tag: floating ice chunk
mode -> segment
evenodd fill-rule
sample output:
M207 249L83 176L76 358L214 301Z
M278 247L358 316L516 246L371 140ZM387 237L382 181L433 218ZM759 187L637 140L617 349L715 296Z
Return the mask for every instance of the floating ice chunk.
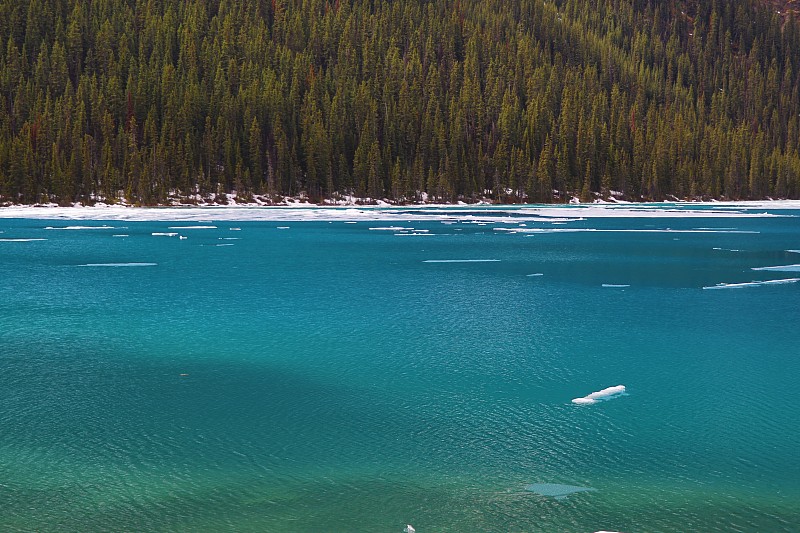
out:
M598 402L599 401L603 401L622 395L626 393L626 387L622 385L609 387L593 393L581 398L576 398L572 400L572 403L580 405L590 405Z
M791 253L799 253L800 255L800 250L786 250L786 252Z
M598 400L589 398L582 397L584 398L576 398L572 400L572 403L580 405L589 405L597 403Z
M1 238L0 242L25 242L44 241L48 239L40 238Z
M410 227L392 226L387 226L385 227L371 227L367 229L377 231L412 231L415 229Z
M157 266L157 263L92 263L88 264L76 265L82 267L142 267Z
M275 229L283 230L290 229L290 227L288 226L279 226Z
M415 529L412 525L408 524L407 524L403 531L405 533L415 533L416 530Z
M116 235L112 235L112 237L127 237L130 235L126 234L114 234Z
M56 227L50 226L43 228L46 230L99 230L118 229L111 226L104 225L102 226L79 226L72 226Z
M150 234L153 236L159 236L174 237L179 235L178 233L174 232L154 232Z
M545 275L542 273L534 273L526 275L526 277L539 277Z
M202 225L197 225L195 226L172 226L167 228L170 229L185 230L206 229L217 229L217 226L210 225L206 226Z
M441 260L424 260L423 263L471 263L494 262L499 262L502 260L496 259L445 259Z
M217 247L221 247L234 246L234 244L232 243L222 243L214 245Z
M412 232L414 233L394 233L395 236L433 236L438 234L430 233Z
M719 289L740 288L756 286L794 283L800 281L800 278L787 278L785 279L747 282L743 283L721 283L714 286L704 286L703 289Z
M774 266L753 268L750 270L759 271L784 271L789 272L800 271L800 264L792 264L790 265Z
M526 229L518 229L517 232L532 233L581 233L586 232L609 233L705 233L746 234L758 234L758 231L742 230L709 230L689 229L685 230L668 228L662 229L613 229L591 228L528 228Z
M602 287L607 288L623 288L630 287L630 285L628 284L608 284L604 283L603 285L602 283Z
M241 231L241 228L237 227L232 227L228 229L231 231Z
M574 493L596 491L594 488L560 484L544 483L534 483L525 487L525 490L544 496L552 497L557 500L561 500Z

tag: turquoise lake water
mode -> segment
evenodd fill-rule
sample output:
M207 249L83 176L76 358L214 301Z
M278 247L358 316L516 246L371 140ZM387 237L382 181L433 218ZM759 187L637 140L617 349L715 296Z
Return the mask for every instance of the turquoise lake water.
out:
M211 210L206 222L0 219L0 531L136 531L399 532L409 523L419 532L800 531L800 283L754 284L750 282L800 279L799 266L776 270L752 269L800 264L800 230L800 211L779 210L779 217L747 217L761 210L740 209L742 216L686 218L680 213L653 216L578 218L582 212L563 208L567 219L528 216L526 209L466 208L411 210L408 223L395 208L392 220L215 220ZM525 490L536 482L596 488L558 499ZM574 405L570 400L622 383L629 394L592 405ZM749 285L709 290L720 283ZM414 230L370 230L391 225Z

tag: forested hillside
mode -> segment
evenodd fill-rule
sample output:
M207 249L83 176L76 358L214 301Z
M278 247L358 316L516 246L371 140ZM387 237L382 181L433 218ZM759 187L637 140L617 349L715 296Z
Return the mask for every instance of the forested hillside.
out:
M414 202L424 192L434 199L554 202L616 191L629 200L708 197L733 199L800 196L800 29L788 2L607 0L0 0L0 201L19 202L126 201L145 204L166 203L172 195L213 197L217 193L307 195L313 202L340 194Z

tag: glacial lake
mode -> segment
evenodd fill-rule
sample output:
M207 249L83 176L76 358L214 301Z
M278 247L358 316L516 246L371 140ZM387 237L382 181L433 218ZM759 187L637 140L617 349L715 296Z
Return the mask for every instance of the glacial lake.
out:
M381 208L0 209L0 529L5 531L400 532L409 523L419 532L796 531L800 528L800 204L746 204ZM571 401L620 384L626 391L579 405Z

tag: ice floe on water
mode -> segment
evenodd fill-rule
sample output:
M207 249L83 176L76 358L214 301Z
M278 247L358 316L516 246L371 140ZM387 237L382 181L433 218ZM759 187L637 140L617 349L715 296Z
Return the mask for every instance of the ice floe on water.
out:
M631 286L628 284L611 284L605 283L601 285L601 286L605 288L626 288Z
M533 273L531 274L527 274L526 277L539 277L545 275L542 273Z
M553 233L581 233L586 232L609 233L724 233L747 234L758 234L758 231L744 230L710 230L688 229L687 230L666 228L660 229L618 229L596 228L527 228L511 230L509 229L495 228L496 231L514 231L518 233L540 234Z
M770 266L764 267L755 267L750 270L756 271L770 271L789 272L793 272L800 271L800 264L791 264L789 265Z
M30 242L41 241L45 241L48 239L42 238L0 238L0 242Z
M590 405L602 401L608 400L626 394L626 387L623 385L619 385L606 388L603 389L580 398L576 398L572 400L572 403L580 405Z
M740 252L742 250L738 249L730 249L718 247L714 247L713 250L720 251L736 252Z
M548 483L533 483L525 487L526 491L532 492L543 496L552 497L557 500L561 500L574 493L587 492L592 492L598 490L590 487L575 486L571 485Z
M738 283L722 283L712 286L704 286L703 289L730 289L750 287L757 286L774 285L795 283L800 281L800 278L788 278L784 279L757 281Z
M171 226L167 228L169 229L182 230L190 230L211 229L217 229L217 226L210 225L206 226L202 225L197 225L193 226Z
M151 235L154 236L158 236L175 237L179 235L177 232L152 232Z
M786 250L786 252L791 253L796 253L800 254L800 250Z
M500 259L432 259L430 260L424 260L423 263L473 263L496 262L500 262Z
M595 218L691 218L695 219L791 216L795 214L779 212L786 210L800 210L800 201L775 201L771 202L731 203L727 205L694 203L658 204L584 204L564 206L464 206L442 205L410 206L361 206L349 208L333 207L320 207L309 204L276 207L254 206L165 207L151 208L122 206L66 207L53 207L13 206L0 208L0 218L60 219L65 220L105 220L196 222L215 221L342 221L352 223L360 221L377 221L442 220L486 224L490 223L561 222ZM766 209L772 212L754 211L756 209ZM699 231L720 231L715 229Z
M43 229L48 230L98 230L121 229L127 229L110 226L105 225L101 226L88 226L72 225L70 226L48 226Z
M137 262L133 262L129 263L93 263L77 265L79 267L144 267L157 266L157 263Z
M412 231L415 229L411 227L393 226L387 226L385 227L371 227L367 229L375 231ZM447 222L442 222L445 223Z
M129 235L127 234L115 234L111 236L113 237L117 237L118 238L125 237L129 237Z

